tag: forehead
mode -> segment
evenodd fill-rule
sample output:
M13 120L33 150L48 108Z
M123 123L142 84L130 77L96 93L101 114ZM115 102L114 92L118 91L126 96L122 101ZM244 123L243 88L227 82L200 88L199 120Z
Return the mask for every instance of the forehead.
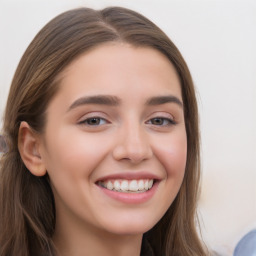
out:
M73 79L82 73L89 79L99 79L100 77L111 78L112 81L116 77L126 79L135 75L140 75L144 78L149 77L152 71L152 76L157 73L161 78L175 82L180 82L175 68L168 58L158 50L148 47L137 47L124 43L112 42L98 46L81 55L70 64L66 68L62 73L62 80L66 80ZM115 72L115 77L112 76Z
M158 50L148 47L135 47L128 44L112 42L98 46L84 53L77 58L65 68L60 77L59 88L58 94L65 94L66 100L70 102L79 97L87 95L112 94L124 94L128 96L135 97L142 94L146 97L149 93L169 94L173 94L181 97L181 89L178 75L173 65L167 57Z

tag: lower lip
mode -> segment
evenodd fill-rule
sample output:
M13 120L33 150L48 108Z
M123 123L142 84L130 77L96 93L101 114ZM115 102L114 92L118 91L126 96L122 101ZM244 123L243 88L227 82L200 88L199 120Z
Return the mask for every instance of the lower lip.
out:
M155 182L152 188L145 192L136 193L132 193L120 192L109 190L103 187L99 186L98 186L104 194L116 200L124 203L133 204L139 204L144 203L151 199L154 195L156 191L158 186L158 182Z

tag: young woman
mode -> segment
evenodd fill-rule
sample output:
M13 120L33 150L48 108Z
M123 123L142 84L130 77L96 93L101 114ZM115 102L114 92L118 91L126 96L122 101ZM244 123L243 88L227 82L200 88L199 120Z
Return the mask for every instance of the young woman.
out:
M114 255L166 255L185 256L206 255L197 234L196 209L199 181L199 141L197 105L192 80L186 64L178 50L170 40L157 26L136 12L124 8L112 7L98 11L83 8L65 12L48 23L38 34L29 46L19 64L12 83L6 108L3 131L9 149L1 159L0 196L0 256L55 255L59 256Z

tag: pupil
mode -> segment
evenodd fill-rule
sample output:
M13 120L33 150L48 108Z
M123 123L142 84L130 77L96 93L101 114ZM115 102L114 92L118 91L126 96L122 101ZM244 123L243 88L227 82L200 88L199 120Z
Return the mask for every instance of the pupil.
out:
M89 124L95 125L99 124L99 119L97 118L93 118L89 120Z
M154 118L156 119L153 119L153 123L157 125L159 125L163 123L162 119L158 118Z

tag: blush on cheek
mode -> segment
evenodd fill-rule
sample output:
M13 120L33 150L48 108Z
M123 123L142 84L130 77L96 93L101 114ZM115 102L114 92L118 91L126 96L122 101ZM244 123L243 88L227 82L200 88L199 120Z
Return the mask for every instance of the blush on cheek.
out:
M170 175L172 176L181 175L183 176L185 171L187 156L187 152L186 147L178 147L180 148L173 147L169 147L169 148L165 150L161 150L157 156L164 166L168 176Z

